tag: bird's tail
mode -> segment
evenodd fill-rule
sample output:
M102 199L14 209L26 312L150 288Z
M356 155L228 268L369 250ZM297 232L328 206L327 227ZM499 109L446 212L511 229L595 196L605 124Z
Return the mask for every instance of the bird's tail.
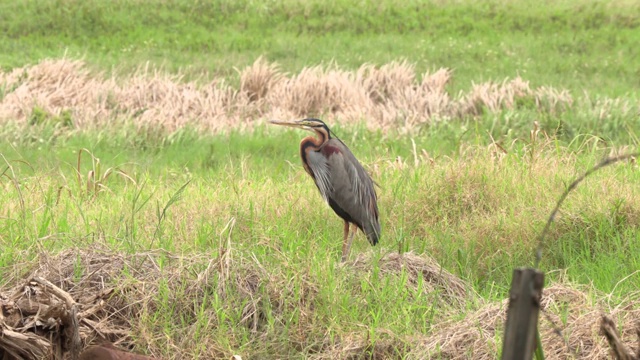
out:
M365 227L364 231L368 240L372 246L376 246L378 244L380 235L380 226L378 221L373 221L375 222L371 222L369 226Z

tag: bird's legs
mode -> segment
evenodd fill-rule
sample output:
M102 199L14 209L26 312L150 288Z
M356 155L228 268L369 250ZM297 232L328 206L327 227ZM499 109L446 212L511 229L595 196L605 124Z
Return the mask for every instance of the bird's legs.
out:
M345 221L344 231L344 235L342 253L342 257L341 261L344 262L346 261L350 252L351 247L354 236L357 231L357 228L355 224L350 224L349 222ZM350 234L349 235L350 226L351 225L352 230Z
M345 221L344 222L343 241L342 252L342 256L341 260L343 263L346 259L347 241L350 226L349 222Z

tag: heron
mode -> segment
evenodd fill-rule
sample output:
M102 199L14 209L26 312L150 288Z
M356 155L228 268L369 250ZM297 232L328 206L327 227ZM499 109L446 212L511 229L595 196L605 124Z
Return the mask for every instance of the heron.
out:
M297 128L313 132L316 136L305 137L300 143L300 154L305 171L310 175L324 200L344 222L342 253L341 262L346 261L350 251L353 238L358 228L364 233L370 244L374 246L378 243L380 235L379 215L377 203L377 196L372 179L344 142L337 138L322 120L313 118L309 118L297 121L269 121L273 124Z

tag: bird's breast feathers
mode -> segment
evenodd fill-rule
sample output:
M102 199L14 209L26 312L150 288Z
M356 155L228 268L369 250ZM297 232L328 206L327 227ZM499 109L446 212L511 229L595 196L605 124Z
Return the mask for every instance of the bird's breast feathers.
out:
M340 154L341 152L339 148L328 144L321 148L321 153L327 157L331 156L333 154Z

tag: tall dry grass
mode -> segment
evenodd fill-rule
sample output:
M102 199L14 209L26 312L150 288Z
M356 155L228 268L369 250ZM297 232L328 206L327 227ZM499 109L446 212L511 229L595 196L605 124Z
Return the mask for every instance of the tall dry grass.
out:
M473 85L468 92L452 95L446 90L453 74L448 68L417 75L413 65L407 62L394 62L378 67L366 64L354 71L343 70L335 65L308 67L296 74L289 74L278 66L260 58L252 65L239 71L240 87L232 86L219 77L203 84L145 66L128 77L107 76L92 73L83 61L66 59L47 60L35 65L0 73L0 84L3 84L4 94L0 103L0 121L26 122L37 108L53 115L70 113L76 128L104 127L132 120L140 126L152 125L174 130L188 125L213 132L228 128L247 128L266 119L291 119L312 116L321 116L332 122L365 122L371 128L395 128L400 130L440 120L478 115L486 111L492 112L514 108L520 103L532 104L543 111L554 112L570 106L574 100L567 91L545 87L533 88L522 78Z

